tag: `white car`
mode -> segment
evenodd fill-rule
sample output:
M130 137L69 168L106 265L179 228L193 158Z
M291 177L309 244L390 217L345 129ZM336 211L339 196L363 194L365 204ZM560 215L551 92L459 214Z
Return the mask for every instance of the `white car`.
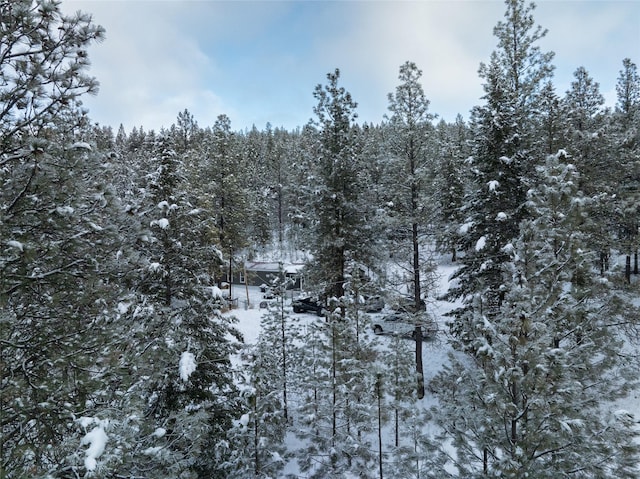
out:
M412 317L406 313L393 313L372 320L372 327L375 334L387 334L406 335L415 338L415 330L416 324L412 321ZM422 327L422 334L423 338L433 337L438 331L438 325L434 320L428 317L422 316L419 323Z

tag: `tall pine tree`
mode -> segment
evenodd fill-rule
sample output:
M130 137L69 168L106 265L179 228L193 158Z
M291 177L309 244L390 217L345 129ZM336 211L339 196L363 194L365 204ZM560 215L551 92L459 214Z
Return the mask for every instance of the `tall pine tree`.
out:
M473 188L463 209L465 219L459 245L466 250L462 265L455 275L457 282L449 292L449 298L463 298L466 305L454 311L454 333L471 341L474 318L497 314L510 287L509 267L510 259L504 248L518 237L520 221L527 217L526 192L535 181L535 167L541 157L537 140L536 120L541 91L552 72L551 60L553 53L541 53L537 43L547 32L535 24L533 17L534 4L526 4L524 0L506 0L505 20L497 24L493 32L498 40L498 48L492 53L490 63L481 65L479 73L484 82L485 105L474 108L472 122L473 140L471 165L473 177Z
M434 384L439 392L441 409L433 412L443 429L443 439L450 438L456 454L449 455L461 477L609 477L636 478L639 448L632 414L615 408L614 400L625 395L634 383L638 368L619 352L623 349L621 324L627 324L634 316L625 297L616 291L612 282L600 280L593 272L593 255L588 254L586 247L590 229L589 200L578 189L579 179L575 166L568 162L564 151L550 157L539 171L543 183L528 194L528 206L532 216L523 222L518 240L505 249L513 257L512 285L499 312L476 323L474 354L463 357L451 355L451 365L438 375Z

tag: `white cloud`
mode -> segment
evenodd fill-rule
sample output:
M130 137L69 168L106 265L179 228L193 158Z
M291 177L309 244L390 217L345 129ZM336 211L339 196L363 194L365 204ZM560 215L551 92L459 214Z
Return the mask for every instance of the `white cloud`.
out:
M360 8L350 12L350 23L344 31L322 42L320 56L324 62L340 67L343 73L345 87L352 92L364 116L376 116L368 120L381 120L383 114L387 113L387 94L395 90L399 68L405 61L414 61L423 72L422 80L426 95L431 101L431 111L453 120L456 113L467 114L470 107L477 103L482 92L477 75L479 63L488 56L495 43L492 34L492 26L502 9L501 2L461 2L369 2L355 3Z
M106 28L108 40L91 48L92 72L102 84L99 96L84 99L93 119L116 128L121 121L127 129L141 125L147 130L171 125L180 110L189 109L201 126L212 125L221 112L230 116L233 128L262 127L268 122L289 128L304 125L313 115L313 87L326 81L325 75L337 67L342 71L342 84L357 100L360 121L380 122L388 107L387 95L398 85L398 68L407 60L414 61L423 72L423 85L433 111L451 122L457 112L468 118L470 108L481 103L482 87L477 72L479 63L488 59L497 42L492 29L503 18L504 4L501 0L437 0L393 2L314 2L150 1L64 0L63 8L69 11L80 9L94 13L94 20ZM555 51L557 93L564 94L577 67L583 64L596 80L610 103L615 101L615 82L624 56L640 62L640 2L542 0L534 13L536 22L549 29L548 37L541 42L541 49Z
M188 108L199 121L198 112L204 115L205 124L212 124L216 116L224 111L225 105L207 83L207 79L216 76L216 66L211 58L201 49L193 35L183 29L181 24L172 13L178 5L174 2L67 2L69 8L92 12L95 22L106 28L106 41L91 47L90 54L92 61L91 73L100 81L100 93L95 97L84 98L84 102L91 111L95 108L101 112L101 121L116 127L122 122L127 130L135 126L144 126L145 130L158 129L163 126L167 127L174 123L178 112Z

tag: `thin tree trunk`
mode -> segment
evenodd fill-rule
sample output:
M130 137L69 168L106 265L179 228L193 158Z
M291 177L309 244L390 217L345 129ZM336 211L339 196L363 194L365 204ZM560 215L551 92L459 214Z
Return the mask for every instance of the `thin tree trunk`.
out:
M627 253L626 257L625 270L625 279L627 283L631 283L631 255Z
M286 337L286 328L284 310L284 291L282 291L280 295L281 305L280 304L281 320L281 334L282 356L282 365L283 387L283 411L284 415L285 423L288 423L288 412L287 389L287 362Z
M382 443L382 409L381 398L382 394L381 389L381 378L379 373L378 375L376 385L377 400L378 412L378 435L379 469L379 479L383 479L383 466Z
M414 298L415 312L418 313L422 310L421 304L420 277L419 243L418 238L418 227L417 223L413 223L412 228L413 254L414 291ZM417 389L417 395L420 400L425 397L424 375L422 353L422 330L420 325L416 325L415 329L415 333L416 349L415 347L416 359ZM417 210L417 195L415 201Z
M396 405L394 409L394 421L395 435L394 440L395 438L394 444L396 448L399 447L399 410L397 404Z
M282 249L283 237L283 226L284 228L283 219L283 193L281 173L281 169L279 166L278 171L278 238L280 249Z
M232 295L232 286L233 278L232 273L233 275L232 264L232 250L230 250L229 253L229 261L228 274L229 284L228 282L229 288L229 299L230 305L231 307Z
M250 306L250 300L248 286L248 278L246 268L245 266L244 271L244 276L245 290L247 301L247 308L251 307Z
M423 365L422 355L423 347L423 343L422 330L420 325L415 326L416 356L416 363L417 385L417 394L419 399L424 398L425 394L425 387Z
M337 366L336 343L335 325L332 319L332 389L332 442L331 440L332 447L335 447L335 440L337 433L337 397L336 370Z
M483 450L483 471L485 475L488 473L488 449L485 447Z

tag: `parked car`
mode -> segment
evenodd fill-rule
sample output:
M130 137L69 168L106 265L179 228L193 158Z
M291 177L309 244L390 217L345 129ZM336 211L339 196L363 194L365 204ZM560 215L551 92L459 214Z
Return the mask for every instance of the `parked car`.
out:
M363 296L364 302L364 310L369 313L377 313L381 311L385 307L385 303L382 297L378 295L368 296Z
M419 311L426 311L426 302L422 299L420 300L420 304L418 309L416 309L415 302L414 298L410 296L398 296L394 301L392 307L396 312L401 313L415 313Z
M416 323L412 321L412 316L405 313L399 313L398 312L372 319L372 327L375 334L385 334L407 335L415 338L415 331ZM420 324L422 328L422 334L423 338L433 337L438 331L438 325L433 319L425 316L420 316Z
M279 291L277 289L270 287L266 287L264 292L263 293L263 298L266 299L274 299L279 295Z
M310 297L304 297L296 299L292 303L293 311L296 313L302 313L309 312L317 314L319 316L323 316L324 305L318 301L314 298Z

